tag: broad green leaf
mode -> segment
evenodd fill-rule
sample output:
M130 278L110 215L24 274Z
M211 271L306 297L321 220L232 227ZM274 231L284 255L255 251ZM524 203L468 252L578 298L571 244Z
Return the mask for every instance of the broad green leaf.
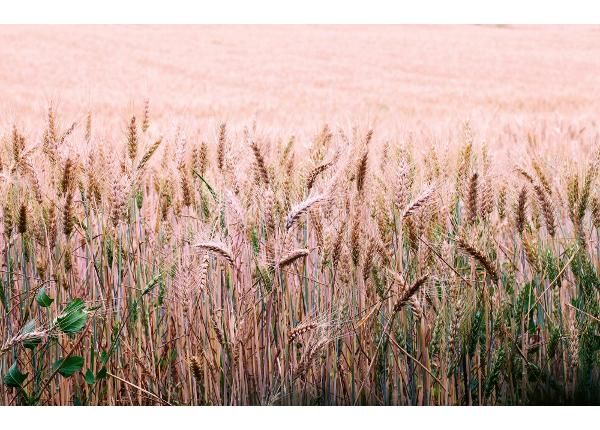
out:
M57 360L54 364L53 369L59 369L58 373L65 377L69 377L83 368L84 360L81 356L72 356L70 358Z
M71 312L80 311L84 310L85 306L85 304L83 300L79 298L75 298L67 305L63 311L63 313L67 313Z
M48 296L45 290L45 288L41 288L38 292L36 296L36 300L40 307L49 307L52 303L55 300Z
M21 331L22 334L25 334L33 332L35 329L35 320L31 319L33 320L28 321L23 327Z
M85 374L85 382L90 385L94 384L95 382L95 378L93 372L92 373L91 369L88 369Z
M97 372L96 377L96 379L102 379L106 378L107 374L107 370L105 366L104 366Z
M85 325L87 318L87 314L81 312L77 312L58 318L57 322L59 327L61 331L67 334L73 334L78 332L82 330Z
M79 332L84 328L87 320L87 314L85 310L85 304L82 299L76 298L71 301L65 308L60 316L56 320L56 324L63 333L72 334Z
M41 342L41 338L37 337L33 337L35 338L30 338L23 342L23 344L25 348L32 349L36 347L36 345L40 344ZM23 328L21 331L22 334L26 334L31 333L35 331L35 320L30 320Z
M3 380L6 385L10 387L20 387L25 380L27 375L20 372L17 366L17 362L15 362L9 369Z

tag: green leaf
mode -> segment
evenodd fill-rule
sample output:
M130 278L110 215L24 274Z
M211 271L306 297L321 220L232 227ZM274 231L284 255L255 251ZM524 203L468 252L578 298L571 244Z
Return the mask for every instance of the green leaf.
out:
M24 374L20 372L17 366L17 362L15 362L9 369L3 380L6 385L10 387L20 387L25 380L28 374Z
M23 342L23 344L26 348L30 349L34 349L37 345L41 343L41 338L35 337L34 338L30 338L27 340ZM27 334L32 332L35 331L35 320L30 320L23 328L21 331L22 334Z
M158 301L159 306L162 306L164 301L165 291L165 284L162 279L159 282Z
M205 184L212 196L216 203L217 201L218 203L218 198L216 193L213 189L203 177L198 173L194 170L193 169L193 173Z
M258 255L260 251L260 243L255 229L253 227L251 234L251 242L253 251L255 255Z
M91 369L88 369L85 374L85 382L89 385L91 385L95 383L95 378L93 372L92 373Z
M72 334L79 332L84 328L87 320L87 314L85 310L85 304L82 299L76 298L71 301L62 312L61 316L57 317L55 323L63 333Z
M61 359L56 361L53 366L54 370L59 369L58 373L65 377L69 377L82 369L84 363L84 359L79 356L72 356L66 359Z
M150 292L159 282L162 278L162 274L160 271L158 274L154 276L152 280L150 280L143 291L141 295L142 297Z
M107 370L105 366L104 366L97 372L96 376L96 379L102 379L106 378L107 374Z
M85 325L87 318L87 314L82 312L78 312L59 318L58 321L58 325L61 331L67 334L74 334L82 330Z
M45 288L41 288L38 292L36 296L36 300L40 307L49 307L52 303L55 300L51 298L46 294Z
M85 307L85 304L83 300L79 298L75 298L67 305L63 311L63 313L66 313L78 311L83 311Z
M7 311L8 313L9 308L7 303L5 293L5 288L4 283L0 278L0 301L2 304L6 312Z
M135 195L136 205L139 211L140 210L141 210L143 205L144 195L143 197L143 192L142 190L138 190Z

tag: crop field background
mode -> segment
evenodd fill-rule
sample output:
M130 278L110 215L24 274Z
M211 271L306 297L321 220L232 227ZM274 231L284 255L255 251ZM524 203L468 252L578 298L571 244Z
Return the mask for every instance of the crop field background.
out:
M481 405L600 404L600 49L600 26L0 26L0 405Z

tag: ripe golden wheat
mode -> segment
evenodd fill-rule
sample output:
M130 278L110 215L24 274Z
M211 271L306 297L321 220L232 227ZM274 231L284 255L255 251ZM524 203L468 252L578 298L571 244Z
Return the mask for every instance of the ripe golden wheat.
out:
M335 132L327 125L312 139L268 135L222 123L209 135L197 139L180 130L155 130L149 102L123 122L123 135L108 143L101 139L90 112L83 123L62 123L58 112L51 108L35 134L15 127L1 133L0 152L2 207L2 267L0 287L0 404L37 404L352 405L599 403L600 196L597 186L598 147L592 130L578 136L588 144L577 157L560 165L548 154L536 152L516 166L497 146L484 144L473 123L447 131L451 141L443 148L425 132L379 136L377 128ZM493 131L498 142L532 134L516 126ZM558 128L564 141L572 139L572 127Z

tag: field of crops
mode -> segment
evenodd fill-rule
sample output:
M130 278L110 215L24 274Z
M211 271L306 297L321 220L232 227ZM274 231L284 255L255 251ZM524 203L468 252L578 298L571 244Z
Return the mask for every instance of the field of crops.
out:
M599 124L600 29L592 27L1 27L0 32L0 196L0 378L0 405L477 405L600 404L600 129Z

